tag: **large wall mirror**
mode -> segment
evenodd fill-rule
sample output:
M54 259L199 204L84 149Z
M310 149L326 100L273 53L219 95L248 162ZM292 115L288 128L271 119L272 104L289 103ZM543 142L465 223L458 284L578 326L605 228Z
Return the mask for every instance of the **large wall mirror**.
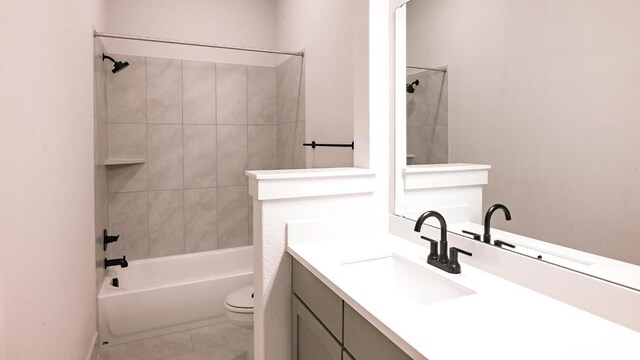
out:
M396 66L406 65L402 80L396 79L396 106L406 102L406 108L396 112L396 130L403 157L396 156L396 168L409 168L423 164L466 163L490 165L489 180L483 189L483 210L493 203L504 203L511 211L513 221L495 221L496 228L549 243L616 260L621 272L636 271L629 281L616 277L616 270L603 277L630 287L639 288L640 260L640 2L628 0L603 1L559 0L555 1L521 0L411 0L397 10L396 26ZM402 184L396 175L396 188Z

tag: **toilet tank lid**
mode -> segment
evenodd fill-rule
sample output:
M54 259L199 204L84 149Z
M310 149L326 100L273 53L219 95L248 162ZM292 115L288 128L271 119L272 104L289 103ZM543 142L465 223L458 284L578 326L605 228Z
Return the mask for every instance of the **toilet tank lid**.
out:
M253 309L254 305L254 286L247 286L236 291L228 295L225 301L227 305L235 308L246 309Z

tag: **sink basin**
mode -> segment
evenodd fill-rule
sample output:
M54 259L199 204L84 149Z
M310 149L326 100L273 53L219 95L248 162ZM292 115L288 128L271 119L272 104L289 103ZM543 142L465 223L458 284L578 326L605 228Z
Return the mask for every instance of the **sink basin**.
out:
M343 274L355 281L370 294L376 297L375 300L399 306L415 306L422 307L472 294L476 292L419 266L398 255L392 255L386 257L343 263Z

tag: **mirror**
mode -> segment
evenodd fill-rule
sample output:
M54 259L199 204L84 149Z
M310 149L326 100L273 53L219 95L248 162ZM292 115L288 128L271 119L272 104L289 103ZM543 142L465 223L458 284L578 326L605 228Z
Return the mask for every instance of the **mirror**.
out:
M545 261L581 271L640 290L640 79L640 1L591 1L567 0L548 2L533 0L412 0L396 10L396 203L403 184L403 172L427 164L458 163L485 164L490 166L488 181L482 188L482 213L492 204L503 203L510 209L513 219L507 222L498 212L492 222L493 231L504 230L500 235L518 243L518 253L535 257L545 254ZM396 214L415 218L415 213L406 213L396 204ZM606 262L610 265L605 271L598 265ZM475 230L482 229L477 219Z

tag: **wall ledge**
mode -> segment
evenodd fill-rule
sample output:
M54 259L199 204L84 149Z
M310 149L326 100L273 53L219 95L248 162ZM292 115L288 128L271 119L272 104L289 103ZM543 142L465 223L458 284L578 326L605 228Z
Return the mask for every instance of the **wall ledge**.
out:
M461 163L455 163L453 164L415 165L404 167L403 172L405 190L412 190L456 187L482 185L488 184L488 170L492 167L488 165L467 164Z
M273 170L255 171L246 171L249 181L249 192L256 200L272 200L340 195L372 193L375 188L375 173L369 169L353 168L324 168L318 169Z

